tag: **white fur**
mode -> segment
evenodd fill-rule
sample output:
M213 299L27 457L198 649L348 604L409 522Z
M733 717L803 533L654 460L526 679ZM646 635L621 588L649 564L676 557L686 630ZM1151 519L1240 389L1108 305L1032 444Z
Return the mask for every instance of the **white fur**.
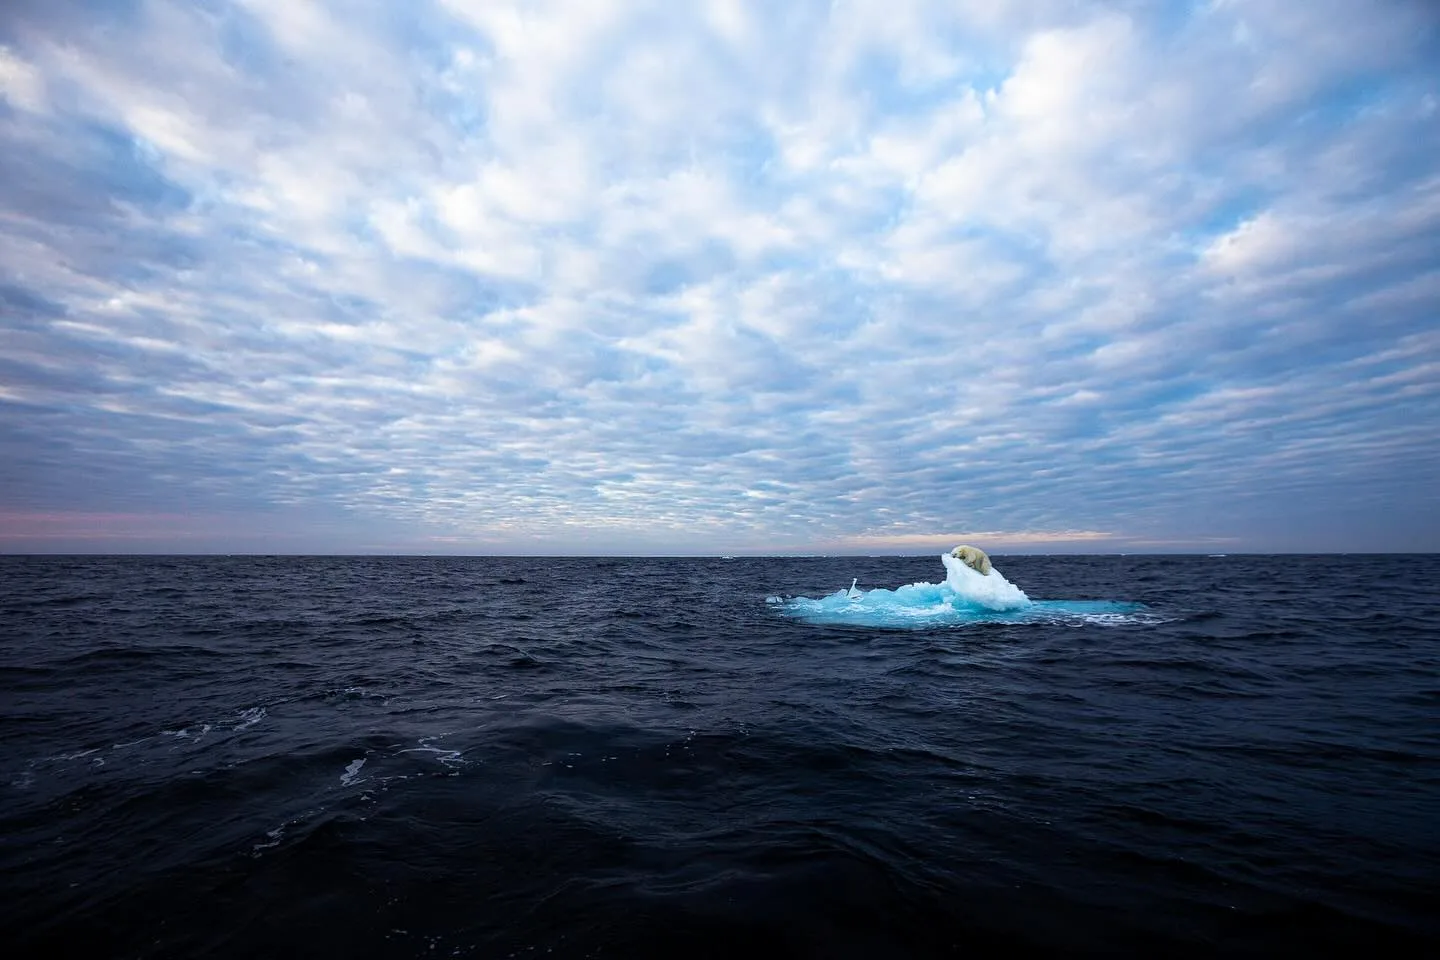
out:
M993 566L985 552L975 547L967 545L961 545L954 548L951 552L951 556L962 561L971 569L983 575L990 575Z

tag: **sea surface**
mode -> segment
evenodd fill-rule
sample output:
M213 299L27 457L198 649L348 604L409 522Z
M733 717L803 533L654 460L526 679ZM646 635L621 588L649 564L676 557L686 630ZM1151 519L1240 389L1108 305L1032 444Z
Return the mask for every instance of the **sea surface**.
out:
M759 951L800 958L1014 955L1288 955L1306 951L1440 953L1440 556L991 557L1023 602L952 595L940 556L731 559L0 557L0 949L6 957L736 957Z

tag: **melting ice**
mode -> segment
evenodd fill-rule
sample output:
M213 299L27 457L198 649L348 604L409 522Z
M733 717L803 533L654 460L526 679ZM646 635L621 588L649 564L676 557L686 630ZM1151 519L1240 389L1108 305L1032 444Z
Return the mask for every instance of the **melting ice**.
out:
M873 627L933 627L985 622L1076 622L1105 623L1136 622L1142 604L1105 601L1033 601L996 568L984 576L948 553L939 556L946 568L946 579L940 583L919 582L891 589L877 588L863 591L854 580L849 588L817 599L805 597L768 599L788 614L811 623Z

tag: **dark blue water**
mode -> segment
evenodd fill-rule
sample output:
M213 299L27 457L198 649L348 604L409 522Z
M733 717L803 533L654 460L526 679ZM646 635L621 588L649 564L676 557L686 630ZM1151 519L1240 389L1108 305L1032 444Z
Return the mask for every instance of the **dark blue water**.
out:
M937 558L634 560L315 558L0 558L0 941L6 956L167 957L531 957L731 956L761 948L806 957L916 957L1013 953L1260 954L1318 949L1440 948L1440 557L994 558L1002 573L1036 601L1094 602L1143 614L885 628L805 623L772 600L944 578Z

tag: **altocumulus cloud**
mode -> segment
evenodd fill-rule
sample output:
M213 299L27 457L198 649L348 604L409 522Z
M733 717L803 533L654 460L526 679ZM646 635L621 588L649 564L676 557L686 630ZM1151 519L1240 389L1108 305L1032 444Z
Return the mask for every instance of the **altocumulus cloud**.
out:
M18 0L0 16L0 545L8 549L189 549L725 552L937 549L965 536L999 549L1437 549L1440 531L1440 12L1425 0L1114 2L532 0L146 0L80 5Z

